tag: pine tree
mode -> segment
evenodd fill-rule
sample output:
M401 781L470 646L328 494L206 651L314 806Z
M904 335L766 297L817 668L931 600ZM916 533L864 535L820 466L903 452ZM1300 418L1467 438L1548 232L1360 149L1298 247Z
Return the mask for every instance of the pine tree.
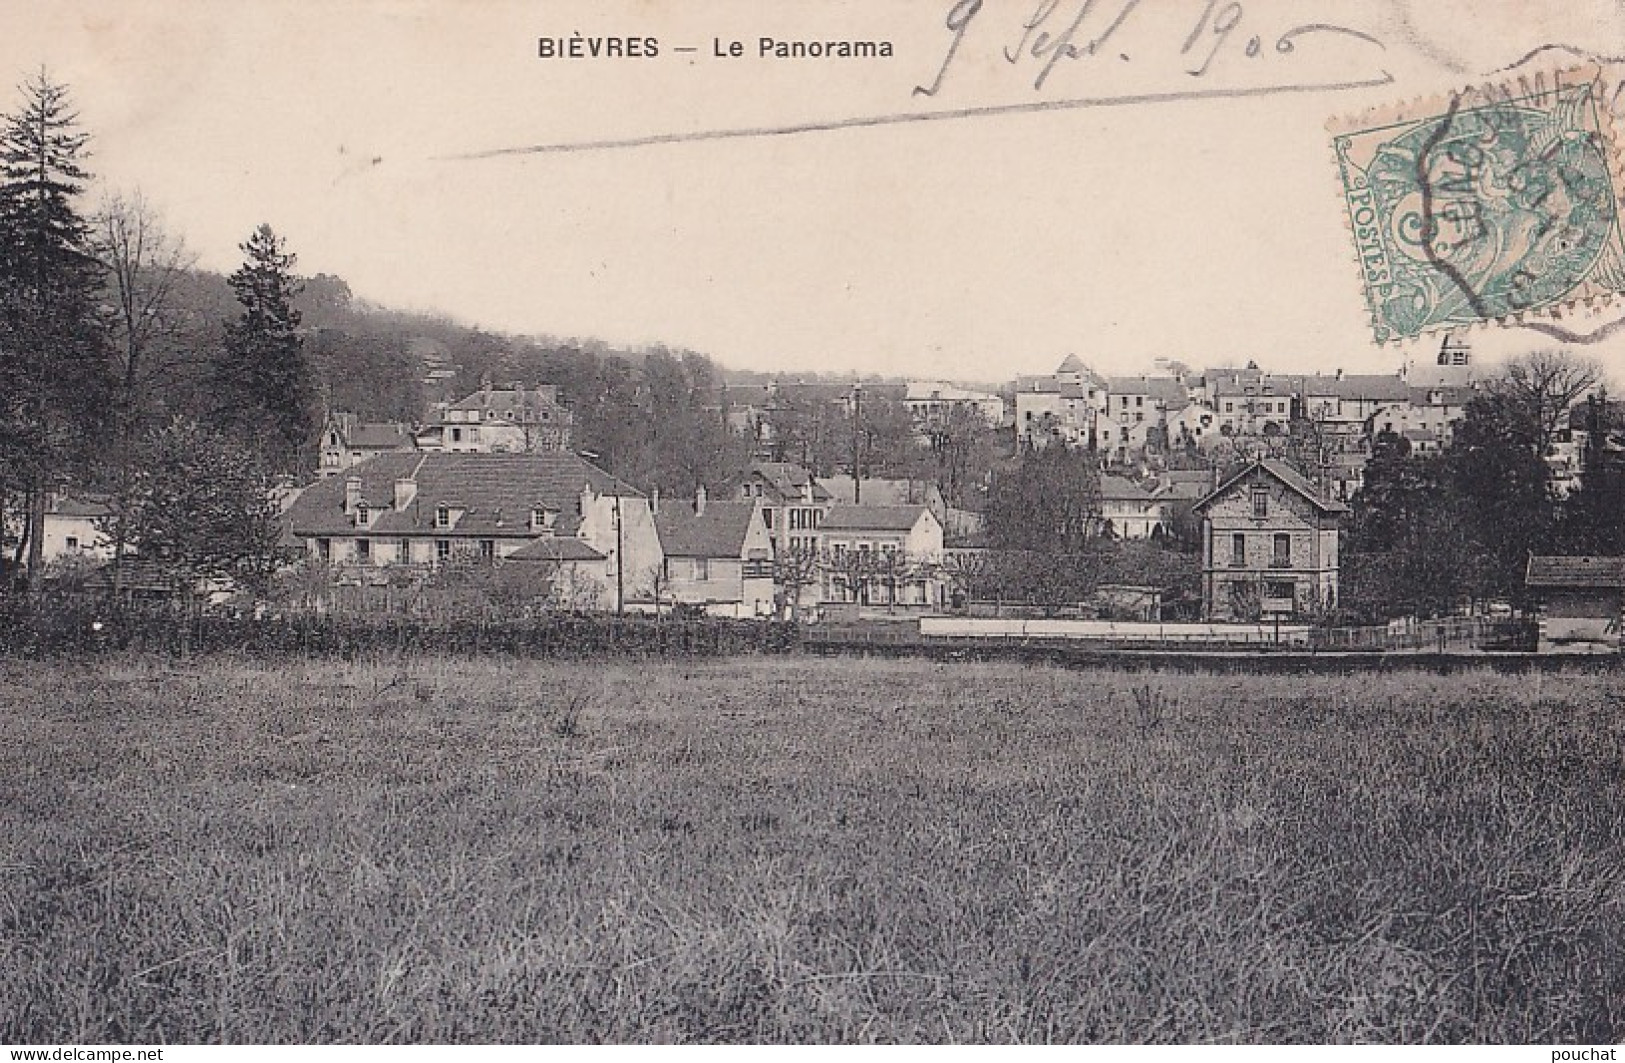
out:
M42 73L21 87L22 103L17 112L0 117L0 504L22 496L27 501L27 554L30 572L40 567L46 494L77 475L83 478L99 441L112 380L105 330L98 314L102 269L93 252L90 224L74 205L90 176L82 164L88 135L80 131L68 90Z
M218 424L235 438L259 451L269 465L283 472L296 469L317 428L314 380L299 331L300 315L291 304L302 288L292 271L296 258L267 224L262 224L241 247L246 259L228 281L243 308L242 316L230 325L214 371Z

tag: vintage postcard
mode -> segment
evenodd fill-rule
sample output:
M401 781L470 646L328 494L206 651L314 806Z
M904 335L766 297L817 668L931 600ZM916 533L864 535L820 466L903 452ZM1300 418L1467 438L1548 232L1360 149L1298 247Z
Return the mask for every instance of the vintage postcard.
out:
M1587 0L0 0L0 1039L16 1059L202 1060L203 1045L722 1043L1537 1044L1541 1060L1612 1060L1625 1031L1625 729L1618 678L1625 636L1625 5Z

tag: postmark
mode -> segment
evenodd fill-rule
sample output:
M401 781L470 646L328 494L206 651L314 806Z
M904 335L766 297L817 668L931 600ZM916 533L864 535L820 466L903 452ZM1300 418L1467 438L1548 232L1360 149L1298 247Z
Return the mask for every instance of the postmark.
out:
M1469 90L1332 123L1333 144L1375 339L1380 343L1487 322L1523 321L1613 299L1625 291L1625 233L1621 224L1620 150L1608 115L1600 69L1587 67Z

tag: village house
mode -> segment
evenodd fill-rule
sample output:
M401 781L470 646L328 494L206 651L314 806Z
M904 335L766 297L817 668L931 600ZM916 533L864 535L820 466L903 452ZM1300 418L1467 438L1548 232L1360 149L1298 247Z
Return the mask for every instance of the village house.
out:
M701 608L706 614L736 618L752 618L772 615L775 606L771 535L762 517L763 506L757 501L708 501L702 486L692 504L668 501L660 505L654 517L664 558L655 605L676 603Z
M1097 420L1104 411L1107 383L1073 354L1066 357L1053 375L1017 378L1014 395L1017 439L1026 446L1042 446L1056 441L1072 446L1092 446L1096 441Z
M351 413L337 412L329 415L322 429L318 475L324 478L340 474L364 460L384 453L411 452L417 449L416 438L410 425L397 422L363 422Z
M830 492L803 467L789 462L757 462L752 464L737 493L737 500L759 502L763 520L769 531L774 555L779 556L793 549L814 553L817 548L817 531L823 516L833 502Z
M910 381L906 386L904 402L917 425L929 423L946 417L956 410L970 410L986 425L997 426L1003 423L1005 415L1005 402L1000 396L991 393L968 390L947 382L935 381Z
M1144 539L1161 538L1166 532L1166 514L1163 503L1148 490L1124 477L1112 474L1103 474L1100 478L1101 512L1101 533L1108 537L1122 539Z
M288 510L289 527L314 561L365 568L405 565L434 566L462 557L486 562L508 559L538 540L576 539L602 557L601 574L606 583L597 605L611 608L634 589L634 581L661 566L660 546L649 503L639 492L576 455L556 452L528 454L387 454L364 461L341 476L320 481L304 491ZM598 562L572 545L562 548L572 561L591 568ZM551 548L539 547L518 559L536 560Z
M507 388L493 388L488 381L480 390L456 402L438 405L415 439L420 450L456 453L520 453L569 452L572 440L573 414L560 403L557 386L540 384L528 389L518 382Z
M1194 507L1193 512L1203 523L1203 614L1208 620L1231 621L1295 617L1336 606L1339 569L1339 519L1348 507L1323 497L1310 482L1281 461L1255 461L1225 480Z
M942 525L925 505L875 506L864 504L833 506L824 517L818 533L820 556L824 562L822 597L824 601L856 604L940 608L943 602L943 584L937 569L943 554L943 532Z
M1572 556L1568 557L1530 556L1526 570L1526 585L1540 601L1538 651L1545 653L1575 653L1618 652L1621 648L1621 624L1625 617L1625 557Z
M41 560L45 563L71 558L90 558L104 560L113 557L113 539L98 528L99 522L110 516L112 511L102 496L54 493L47 498L42 528Z

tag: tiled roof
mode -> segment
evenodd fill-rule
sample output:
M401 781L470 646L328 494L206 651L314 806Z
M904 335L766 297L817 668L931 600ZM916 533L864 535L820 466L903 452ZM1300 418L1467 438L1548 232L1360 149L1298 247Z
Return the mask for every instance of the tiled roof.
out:
M875 478L864 478L861 482L861 494L862 504L868 506L914 506L926 504L929 493L934 485L930 481L922 480ZM834 502L845 505L855 504L854 482L851 478L836 476L820 482Z
M1423 387L1413 386L1409 388L1410 401L1413 406L1425 406L1434 405L1433 396L1438 395L1438 406L1464 406L1481 393L1469 386L1453 385L1433 387Z
M95 495L53 495L47 510L47 515L88 518L107 516L112 513L106 498Z
M1015 390L1019 393L1029 393L1054 394L1059 392L1061 386L1053 375L1043 375L1041 376L1017 376L1015 383Z
M1311 483L1295 470L1279 461L1267 459L1250 463L1224 481L1197 504L1196 509L1205 509L1210 503L1256 470L1262 470L1302 496L1325 513L1347 513L1348 507L1342 503L1325 498Z
M1189 402L1188 391L1179 381L1171 377L1158 377L1140 376L1136 377L1107 377L1106 382L1107 391L1114 395L1144 395L1175 408L1181 408Z
M297 535L353 535L358 530L344 508L347 480L360 478L362 498L374 515L365 531L377 535L481 536L491 538L533 537L530 517L537 504L557 511L555 534L572 536L580 525L577 503L584 487L591 486L594 493L640 498L641 494L609 474L573 454L560 452L516 454L388 453L369 458L341 474L310 485L289 510L290 525ZM402 511L393 510L396 479L413 479L417 486L415 499ZM465 511L452 529L434 528L435 508L443 503Z
M1100 478L1100 490L1102 499L1118 501L1149 501L1152 497L1150 493L1126 478L1111 474L1103 474Z
M839 505L832 507L819 526L821 531L908 531L913 529L926 509L923 505L895 506L864 505Z
M751 465L752 473L759 475L780 495L780 501L802 501L806 487L811 484L811 501L829 501L829 494L811 475L806 469L796 464L787 462L758 462Z
M1288 397L1302 393L1305 378L1299 375L1261 374L1256 371L1241 371L1240 373L1209 378L1210 392L1215 396L1253 395L1263 397Z
M755 503L737 502L707 502L702 513L696 513L692 505L675 502L663 505L656 517L656 526L663 552L668 556L719 558L741 558L756 508Z
M504 557L508 561L602 561L607 557L580 539L561 536L540 537Z
M1411 394L1411 388L1404 379L1396 375L1382 375L1378 374L1352 375L1324 376L1315 375L1302 378L1304 393L1309 396L1329 396L1351 401L1375 401L1392 402L1409 401Z
M1611 556L1530 556L1527 567L1526 584L1531 587L1569 588L1625 588L1625 557Z
M393 449L412 449L415 445L415 439L409 426L397 423L357 423L350 426L344 436L348 446L355 448L388 450Z

